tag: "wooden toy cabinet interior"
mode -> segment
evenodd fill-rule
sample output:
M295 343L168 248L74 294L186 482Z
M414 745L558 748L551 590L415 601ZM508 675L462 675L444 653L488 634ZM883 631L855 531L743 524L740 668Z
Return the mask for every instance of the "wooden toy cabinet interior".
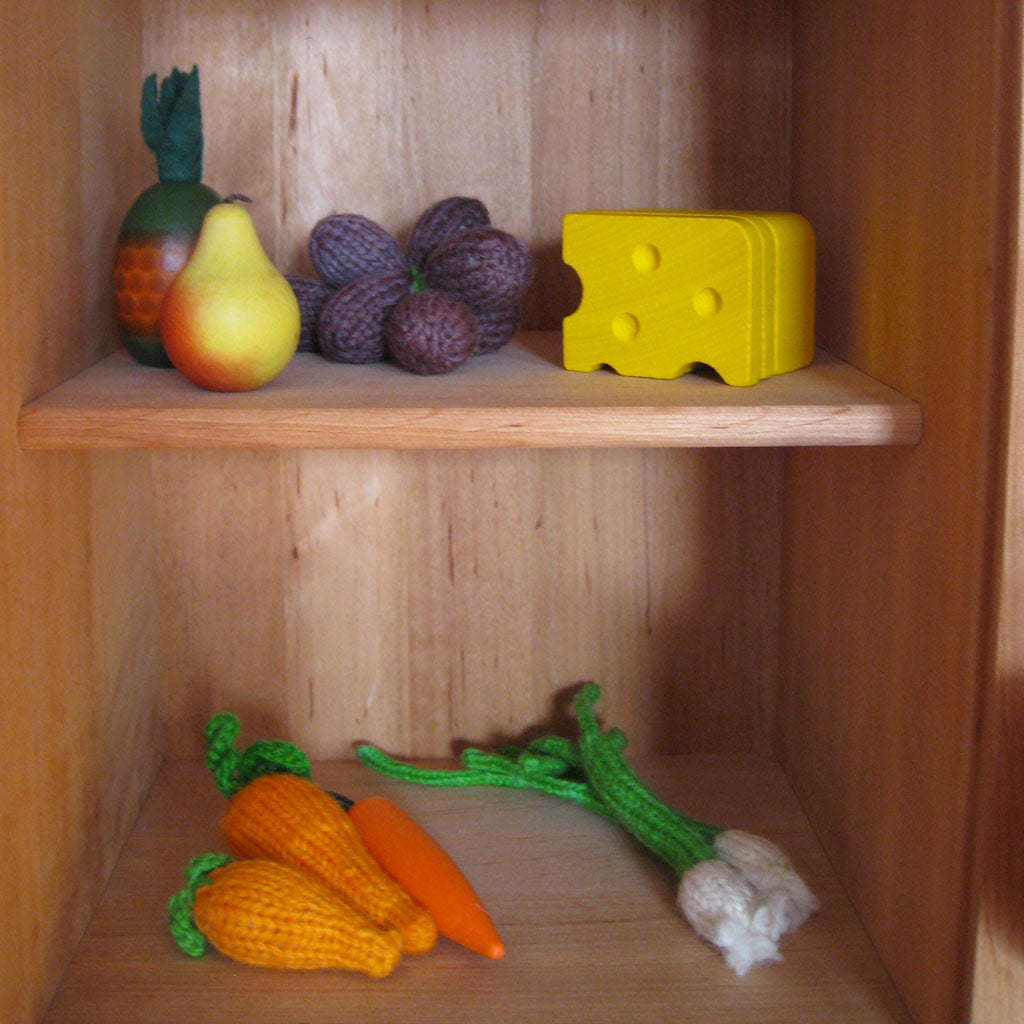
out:
M879 3L721 0L430 1L96 0L61 5L9 0L2 8L2 431L3 735L0 1009L4 1021L780 1021L1011 1022L1024 999L1022 871L1022 412L1014 282L1018 226L1019 14L1011 0ZM202 68L208 183L252 195L258 230L279 266L298 269L310 225L336 207L364 213L401 232L428 203L452 193L483 197L497 223L528 240L539 264L524 327L554 333L578 296L558 257L560 215L569 209L656 206L800 210L817 229L819 363L742 393L705 378L650 383L557 368L558 333L536 334L439 382L377 367L364 376L308 358L277 386L232 404L125 363L115 351L106 278L118 222L154 172L136 129L141 77L196 62ZM202 725L213 710L238 711L249 736L284 735L322 761L321 775L361 793L386 784L345 763L359 738L409 757L450 757L453 742L495 743L537 724L567 727L558 701L583 678L603 683L602 715L627 729L633 763L679 808L772 835L789 848L823 897L822 913L783 945L784 961L737 980L672 910L672 879L601 820L528 794L394 790L460 855L502 927L510 953L496 965L443 946L382 982L242 971L215 955L188 962L169 944L159 913L188 856L216 841L217 798L199 763Z

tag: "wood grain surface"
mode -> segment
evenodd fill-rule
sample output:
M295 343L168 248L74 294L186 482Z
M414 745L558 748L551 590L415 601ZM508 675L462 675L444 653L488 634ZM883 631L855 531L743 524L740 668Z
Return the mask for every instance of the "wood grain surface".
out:
M562 370L560 333L526 333L496 353L475 357L451 374L423 379L390 363L351 366L331 363L314 353L299 353L278 378L258 391L222 395L197 388L175 371L152 371L120 351L28 405L19 416L19 440L26 449L330 449L663 447L715 447L915 444L921 437L921 415L917 404L822 351L812 366L746 387L728 387L713 374L698 371L670 381L619 376L607 370L579 373Z
M577 849L545 838L557 822L485 799L451 827L492 831L471 857L485 866L525 848L543 901L505 879L493 891L512 934L532 950L525 967L479 979L449 957L405 981L409 1021L456 979L476 1020L487 998L524 1012L609 1005L633 981L651 1021L691 1004L723 1020L902 1020L886 971L918 1024L1015 1022L1020 996L1019 860L1008 846L1019 829L1016 391L1010 372L1019 146L1019 13L1010 0L855 5L741 0L349 1L102 0L60 7L14 0L0 7L0 179L0 572L5 692L3 743L0 1004L6 1024L38 1022L89 919L91 935L53 1008L53 1020L196 1019L195 973L155 974L156 925L134 898L161 899L167 828L185 822L179 844L202 838L188 775L164 775L108 900L92 914L162 756L195 753L204 717L226 707L324 757L345 757L353 739L372 738L404 754L443 755L461 740L483 741L562 721L565 687L595 677L639 754L778 755L839 880L824 870L803 823L792 833L828 894L827 912L773 975L725 988L715 955L688 939L684 972L662 940L670 908L650 871L595 840L581 861L598 880L623 873L629 905L596 903L586 875L551 866ZM532 249L538 270L525 307L523 343L446 381L416 382L312 378L310 359L294 364L295 380L232 405L151 382L113 350L108 261L121 216L154 172L137 130L141 78L196 63L202 68L206 180L220 191L250 194L260 238L283 270L308 270L307 237L317 218L339 209L365 214L402 239L425 206L450 194L476 195ZM561 372L545 353L580 289L558 254L562 213L600 207L798 208L818 233L819 346L841 359L743 395L704 397L712 379L653 383ZM719 789L729 807L773 807L772 792L686 769L680 799ZM255 991L246 980L205 964L213 1016ZM253 1001L275 1021L295 993L271 983ZM326 1020L347 993L332 984L305 1006ZM855 911L881 955L883 973L853 920ZM536 983L561 962L557 987ZM384 1017L384 987L366 996Z
M783 959L736 978L715 949L698 939L674 905L675 880L671 872L616 827L578 806L538 793L483 789L440 790L392 782L351 763L315 763L313 776L324 785L357 798L372 792L388 794L434 835L466 873L502 935L507 954L495 963L441 938L429 954L407 958L382 982L344 971L291 972L242 967L211 951L199 961L182 955L169 936L164 909L169 895L182 886L184 867L195 854L221 848L217 824L225 802L199 763L168 763L44 1024L179 1024L279 1024L283 1019L326 1024L517 1022L550 1018L568 1024L611 1024L640 1019L657 1024L749 1023L752 1019L777 1024L909 1024L909 1019L778 769L768 758L742 756L640 759L634 763L646 782L673 806L715 820L737 822L782 844L821 901L821 911L780 943Z

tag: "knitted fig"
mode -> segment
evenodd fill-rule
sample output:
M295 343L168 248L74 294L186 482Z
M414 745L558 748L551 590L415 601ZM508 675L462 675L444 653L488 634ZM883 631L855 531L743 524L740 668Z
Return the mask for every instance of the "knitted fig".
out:
M505 307L489 307L477 312L477 343L473 354L486 354L497 350L513 339L520 327L520 307L516 303Z
M317 274L329 285L339 289L361 276L389 271L405 270L406 265L400 244L379 225L365 217L355 214L333 214L323 218L314 226L309 243L310 259Z
M392 307L408 292L410 276L403 270L392 270L357 277L329 297L321 309L317 324L317 338L321 354L334 361L348 363L368 363L382 360L386 353L384 334L384 321Z
M463 364L473 352L477 339L475 316L468 306L444 292L424 291L407 295L395 306L387 320L385 328L387 348L393 359L409 370L422 375L447 373Z
M468 229L447 238L433 249L422 268L426 287L452 294L476 310L494 305L506 306L518 300L525 291L532 276L532 260L525 245L511 235L488 225Z
M330 286L318 280L300 275L292 274L285 276L295 295L300 311L300 335L298 351L319 351L317 337L317 324L322 308L334 291Z
M413 229L407 249L407 260L412 267L421 268L429 253L441 242L452 235L471 228L490 224L489 213L483 203L477 199L461 197L452 197L434 204L423 213Z
M490 225L488 209L477 199L454 196L431 205L415 223L406 253L384 228L365 217L353 214L333 214L319 220L311 234L308 250L319 281L296 277L290 278L304 314L304 344L317 348L326 358L342 362L370 362L390 357L398 364L419 374L447 373L463 363L470 355L495 351L513 338L520 326L520 301L533 275L532 257L524 243Z
M177 273L183 268L195 245L206 212L221 199L216 192L201 181L203 143L198 70L195 66L188 75L175 68L162 83L158 94L156 74L149 76L143 84L141 104L141 128L144 140L156 157L158 182L146 189L130 207L118 234L113 279L116 324L122 343L135 359L146 365L168 367L172 365L159 338L159 316L164 294Z

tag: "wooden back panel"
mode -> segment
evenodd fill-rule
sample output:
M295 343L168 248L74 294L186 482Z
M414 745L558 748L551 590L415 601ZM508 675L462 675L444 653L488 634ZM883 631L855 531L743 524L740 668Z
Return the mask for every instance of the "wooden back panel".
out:
M609 689L608 706L640 750L764 749L773 675L778 559L778 457L773 453L552 452L372 453L160 456L154 463L165 663L165 707L174 750L197 750L204 716L228 705L310 747L317 756L349 756L353 740L370 738L406 754L445 755L459 739L479 742L551 721L558 693L589 677ZM317 219L339 209L368 215L402 238L428 204L452 194L476 195L489 206L494 223L526 239L537 261L536 282L527 300L526 326L554 329L578 301L579 285L560 259L561 214L575 208L642 206L782 206L786 203L789 43L787 7L738 3L510 2L234 4L183 0L145 5L145 64L156 70L200 64L206 136L206 180L219 190L249 193L263 241L283 269L308 271L307 238Z

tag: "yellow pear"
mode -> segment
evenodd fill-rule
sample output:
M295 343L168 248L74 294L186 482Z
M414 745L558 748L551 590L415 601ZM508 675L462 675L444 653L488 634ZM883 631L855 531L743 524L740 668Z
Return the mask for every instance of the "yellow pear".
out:
M299 307L291 287L264 252L248 209L232 197L211 207L203 219L197 243L187 263L169 286L160 309L160 336L171 362L187 379L204 388L217 391L243 391L261 387L279 374L297 351L300 329Z

